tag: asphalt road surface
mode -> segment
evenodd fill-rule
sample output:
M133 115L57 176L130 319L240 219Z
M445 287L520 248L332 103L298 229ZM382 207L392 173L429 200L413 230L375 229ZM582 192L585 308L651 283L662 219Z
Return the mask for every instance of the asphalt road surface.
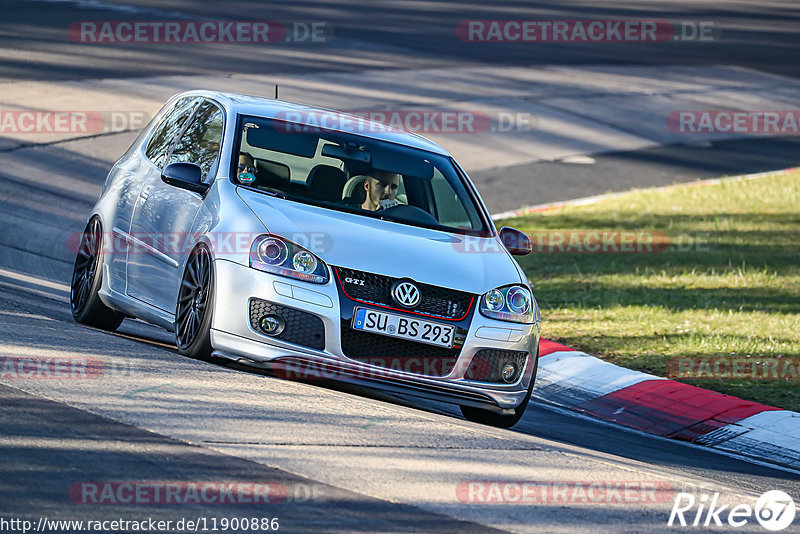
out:
M718 0L664 2L659 0L599 2L579 1L555 2L493 2L463 1L375 3L366 1L230 2L194 2L187 0L158 0L127 2L35 0L3 2L3 19L0 23L0 47L5 49L0 62L0 79L64 80L173 74L354 70L365 67L355 58L370 58L374 65L389 68L409 68L425 65L458 66L469 64L541 65L659 64L733 64L796 77L799 73L800 44L795 36L800 17L797 4L790 0L747 3ZM257 20L276 21L283 24L325 22L333 38L322 42L295 42L276 44L267 50L262 46L234 46L229 43L208 43L201 46L183 46L169 43L114 45L76 43L70 40L65 29L74 22L106 20L205 20L218 21ZM661 43L552 43L509 43L463 42L455 32L461 20L522 20L627 19L665 21L674 25L712 23L714 40L669 41Z
M178 356L168 333L137 321L126 321L115 335L76 325L70 317L67 290L73 256L67 242L82 227L111 164L132 139L129 133L51 144L36 144L0 151L0 357L89 357L101 370L87 379L2 379L0 391L0 530L12 532L3 519L139 519L220 521L234 517L279 518L281 531L411 532L534 531L665 531L673 499L586 504L551 501L528 506L509 503L484 504L465 498L458 488L471 481L624 482L658 483L677 490L719 492L726 502L753 503L758 494L778 488L800 498L800 474L632 432L534 403L514 430L497 430L462 421L452 406L389 397L328 383L292 382L220 363L199 362ZM69 82L89 78L128 78L180 73L223 75L234 73L350 71L480 64L529 65L732 64L797 78L800 43L795 36L800 10L794 2L681 2L547 3L297 2L287 3L158 1L118 3L67 1L2 2L0 29L0 84L37 80ZM505 208L501 200L533 174L542 180L535 198L545 202L699 177L782 168L797 164L797 139L781 138L719 143L709 149L675 146L600 156L592 167L563 163L543 163L477 173L475 179L495 211ZM454 27L465 19L559 19L619 17L698 23L711 20L721 41L669 42L647 47L615 43L590 48L572 44L496 46L490 43L464 43L455 38ZM284 43L268 49L219 43L193 47L161 44L118 46L87 45L71 42L65 29L75 21L120 20L265 20L327 23L334 39L324 43ZM267 484L283 497L266 505L163 502L94 504L86 489L98 484L163 483ZM741 531L763 531L753 522Z

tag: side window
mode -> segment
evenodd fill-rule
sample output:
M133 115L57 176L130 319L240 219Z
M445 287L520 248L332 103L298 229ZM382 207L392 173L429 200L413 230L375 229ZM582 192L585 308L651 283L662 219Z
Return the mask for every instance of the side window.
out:
M164 160L171 143L191 113L198 100L198 97L188 97L178 101L174 107L166 115L154 130L154 132L146 148L146 156L155 165L161 169L164 165Z
M216 168L223 134L223 113L217 106L205 100L198 108L192 119L173 148L168 159L168 163L183 162L195 163L200 166L203 172L202 178L205 182L211 171Z
M396 200L402 204L408 204L408 197L405 188L405 184L402 174L399 181L398 189L396 195Z
M462 202L459 199L456 193L450 184L437 168L435 170L431 185L432 185L438 218L440 223L452 227L464 227L471 228L472 224Z

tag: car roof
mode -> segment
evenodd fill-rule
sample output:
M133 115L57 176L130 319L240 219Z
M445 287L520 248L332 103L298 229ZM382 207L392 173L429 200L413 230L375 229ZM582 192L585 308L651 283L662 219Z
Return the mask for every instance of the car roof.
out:
M348 120L357 122L361 128L345 129L331 128L332 130L345 132L416 148L443 155L450 156L449 152L436 143L418 134L365 119L364 117L344 112L290 102L272 98L232 93L199 90L181 93L181 96L201 96L215 100L228 110L238 114L250 115L271 118L281 118L282 113L297 112L307 120L294 120L288 121L315 127L340 121L344 124Z

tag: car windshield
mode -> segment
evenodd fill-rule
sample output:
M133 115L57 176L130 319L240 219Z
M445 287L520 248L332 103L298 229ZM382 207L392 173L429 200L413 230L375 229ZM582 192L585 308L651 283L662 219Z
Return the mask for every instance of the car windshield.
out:
M400 223L437 229L452 232L489 235L488 225L456 168L448 157L410 147L358 135L276 120L247 116L239 116L240 148L234 155L232 180L238 185L290 200L368 217L375 217Z

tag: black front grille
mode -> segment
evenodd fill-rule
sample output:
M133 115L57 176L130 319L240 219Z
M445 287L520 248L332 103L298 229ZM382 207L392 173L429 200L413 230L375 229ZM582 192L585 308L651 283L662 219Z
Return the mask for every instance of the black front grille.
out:
M491 349L481 349L474 355L465 375L465 379L488 382L513 383L518 379L524 368L528 353L524 351L511 351ZM507 362L511 362L516 365L517 371L508 382L504 381L501 375L502 367Z
M335 267L341 287L345 294L352 299L377 305L399 308L398 304L391 298L391 289L394 283L401 279L339 267ZM416 282L421 294L421 300L418 306L411 311L433 317L454 320L459 320L465 317L469 310L473 299L473 294Z
M429 376L445 376L452 371L461 350L459 347L450 349L435 346L352 329L347 322L343 320L341 330L341 341L343 353L348 357L371 365L394 370Z
M260 325L260 319L266 315L275 315L281 317L285 323L283 331L279 334L270 336L280 340L318 350L325 350L325 333L323 321L316 315L296 309L253 298L250 302L250 323L252 328L258 332L267 335Z

